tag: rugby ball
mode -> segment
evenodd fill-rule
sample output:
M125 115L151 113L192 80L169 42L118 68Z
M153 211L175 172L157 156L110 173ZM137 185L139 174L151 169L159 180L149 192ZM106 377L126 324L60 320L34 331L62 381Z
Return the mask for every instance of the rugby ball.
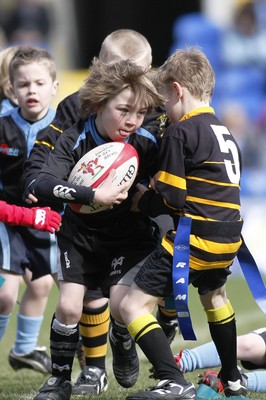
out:
M127 182L132 185L135 179L138 170L139 162L138 154L135 148L128 143L120 142L110 142L99 146L98 146L86 153L77 163L74 167L69 176L68 181L73 184L93 188L99 188L109 174L112 169L116 169L116 174L113 180L118 185ZM93 203L89 205L76 204L68 203L69 207L76 212L86 214L94 214L109 209L109 207L100 205Z

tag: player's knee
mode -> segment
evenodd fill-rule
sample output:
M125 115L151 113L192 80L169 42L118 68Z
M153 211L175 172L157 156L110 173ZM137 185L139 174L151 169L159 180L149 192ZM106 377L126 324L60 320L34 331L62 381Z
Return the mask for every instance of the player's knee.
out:
M118 308L118 311L124 321L131 320L133 317L137 309L135 303L129 300L128 296L125 296L121 301Z
M56 314L58 317L59 321L66 325L70 324L74 324L78 323L81 317L82 309L81 307L75 306L75 304L62 302L58 304Z
M0 299L0 314L7 314L11 313L15 306L17 299L14 295L14 294L7 291L8 292L2 293L1 292Z
M32 281L27 284L26 291L31 298L39 299L48 297L50 291L52 287L54 281L50 275L47 275L36 280Z

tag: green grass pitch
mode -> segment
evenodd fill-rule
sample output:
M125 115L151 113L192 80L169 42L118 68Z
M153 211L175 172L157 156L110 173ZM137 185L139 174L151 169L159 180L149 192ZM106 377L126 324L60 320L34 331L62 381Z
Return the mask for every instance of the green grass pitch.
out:
M18 372L14 372L8 363L7 359L9 351L12 346L15 336L16 314L18 306L17 305L14 311L7 331L0 345L0 400L28 400L32 399L47 377L37 372L25 369ZM265 316L256 304L250 293L246 283L244 279L231 276L228 281L228 296L234 308L236 313L238 334L243 334L253 329L265 326ZM116 382L112 372L112 361L110 349L109 348L107 359L107 368L109 379L109 387L107 391L98 396L72 396L73 400L83 399L116 400L124 400L129 393L143 390L155 384L154 380L148 378L150 365L146 360L142 352L139 350L140 364L140 375L137 383L132 389L123 389ZM178 334L172 346L173 352L177 352L181 349L190 348L203 343L209 340L209 334L205 314L199 302L196 290L190 286L189 302L194 330L197 337L197 342L185 341ZM51 317L54 311L58 293L57 288L54 287L51 293L39 339L39 345L46 345L49 349L49 331ZM192 373L186 373L187 380L192 380L196 385L199 372L199 370ZM249 397L255 399L266 399L266 393L249 393ZM75 360L73 374L72 378L75 379L80 372L77 360ZM20 288L23 290L23 283Z

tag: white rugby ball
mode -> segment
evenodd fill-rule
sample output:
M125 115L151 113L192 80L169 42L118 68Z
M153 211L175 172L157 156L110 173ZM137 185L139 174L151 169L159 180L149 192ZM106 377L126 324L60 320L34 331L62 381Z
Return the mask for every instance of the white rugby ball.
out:
M77 162L70 174L68 181L73 184L94 188L99 188L109 174L112 169L116 169L116 174L113 180L115 182L119 185L125 182L129 182L131 187L135 179L138 170L139 162L138 154L135 148L128 143L120 142L110 142L99 146L98 146L88 152ZM91 214L100 212L109 209L107 206L104 206L93 203L89 205L76 204L68 203L69 207L76 212L86 214Z

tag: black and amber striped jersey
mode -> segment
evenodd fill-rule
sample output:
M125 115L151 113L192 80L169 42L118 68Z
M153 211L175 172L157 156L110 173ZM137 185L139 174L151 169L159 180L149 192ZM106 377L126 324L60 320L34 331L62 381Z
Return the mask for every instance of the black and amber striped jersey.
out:
M145 115L143 126L146 129L151 133L159 140L167 126L169 125L169 121L166 115L164 106L158 106L150 113Z
M177 225L179 216L187 216L196 221L197 229L192 230L190 237L191 251L191 268L198 269L223 268L231 264L238 250L241 243L240 235L242 222L237 229L233 229L234 223L241 221L240 210L240 189L241 157L237 142L227 128L219 121L211 107L203 107L185 115L178 123L167 128L161 138L159 162L159 173L156 188L161 195L170 212L174 213ZM165 236L162 243L169 252L173 253L173 245L175 230ZM203 232L203 225L207 226L209 221L210 228L207 234ZM225 223L227 227L225 235L224 230Z

